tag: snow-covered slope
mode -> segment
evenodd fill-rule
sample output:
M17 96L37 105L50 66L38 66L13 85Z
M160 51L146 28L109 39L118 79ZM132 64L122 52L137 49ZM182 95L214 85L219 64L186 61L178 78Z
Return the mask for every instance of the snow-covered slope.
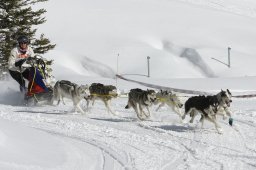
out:
M60 63L63 58L63 52L69 55L65 60L72 63L74 58L78 58L83 61L83 56L104 64L108 67L117 72L117 66L119 74L147 74L147 56L151 57L150 61L151 77L174 78L184 78L242 76L249 75L254 75L255 69L253 60L256 53L254 45L256 40L256 32L254 28L256 22L253 14L255 10L256 6L254 1L246 1L238 0L234 1L214 0L187 0L182 1L176 0L141 0L137 1L131 0L112 0L108 1L96 0L77 1L73 3L57 0L53 2L44 3L42 7L47 9L47 22L38 29L48 35L53 42L57 43L56 51L61 51L61 53L49 53L48 56L56 58L56 64ZM211 58L215 58L223 62L227 63L228 47L231 47L231 69ZM185 58L182 54L189 49L193 52ZM88 70L79 71L86 75L88 74ZM54 4L58 4L60 8L56 9ZM247 14L250 10L251 15ZM72 9L77 9L69 12ZM240 61L242 57L243 62Z

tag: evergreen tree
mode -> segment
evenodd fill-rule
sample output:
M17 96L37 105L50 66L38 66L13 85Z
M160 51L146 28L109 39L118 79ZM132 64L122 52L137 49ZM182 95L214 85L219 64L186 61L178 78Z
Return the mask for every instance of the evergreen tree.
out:
M55 47L55 43L54 45L51 44L49 39L46 38L43 33L38 39L35 36L37 30L33 26L39 25L44 23L46 20L42 15L47 11L44 9L34 10L30 7L36 3L48 1L49 0L1 0L0 3L0 64L1 70L5 70L7 68L7 64L11 49L16 45L16 40L19 35L25 35L29 37L31 41L31 45L34 50L35 54L43 54Z

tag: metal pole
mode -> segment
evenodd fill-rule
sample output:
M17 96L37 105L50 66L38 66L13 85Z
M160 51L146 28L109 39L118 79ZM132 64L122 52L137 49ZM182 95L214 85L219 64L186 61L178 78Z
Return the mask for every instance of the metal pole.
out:
M118 68L119 60L118 62L119 58L119 54L118 52L117 59L117 75L119 71ZM116 89L117 87L117 79L118 79L116 75Z
M150 77L150 60L149 62L150 58L151 57L147 56L147 61L148 73L148 77Z
M231 67L230 60L230 52L231 48L229 46L228 48L228 67L230 68Z

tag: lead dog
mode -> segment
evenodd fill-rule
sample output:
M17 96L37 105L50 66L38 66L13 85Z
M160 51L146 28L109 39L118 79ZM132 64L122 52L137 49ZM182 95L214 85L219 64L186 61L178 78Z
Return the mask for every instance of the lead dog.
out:
M204 120L205 118L214 123L216 128L219 132L219 130L217 128L219 126L216 122L216 115L223 115L223 117L224 119L227 114L230 118L231 116L231 112L229 111L230 103L232 102L231 97L232 96L230 91L227 89L226 91L220 90L222 91L217 94L212 96L209 96L205 97L199 96L192 97L187 100L185 104L185 112L182 118L183 119L185 118L186 114L190 114L190 117L192 117L190 121L190 123L193 123L193 121L196 115L197 111L201 112L201 117L200 121L202 122L202 126L203 126ZM202 111L202 107L204 107L208 102L208 105L212 105L211 107L209 106L208 110L205 110L204 114ZM200 107L199 109L196 107ZM193 108L195 109L190 109Z
M230 91L229 90L229 89L225 90L221 90L221 92L220 92L215 95L212 95L217 98L218 103L218 107L217 110L216 115L222 115L224 120L225 119L228 115L231 119L232 114L231 116L231 111L229 110L231 102L232 102L232 98L231 100L232 95Z
M185 117L188 113L192 117L190 121L190 123L193 123L193 121L198 111L201 115L201 117L200 122L202 123L202 127L203 127L204 121L204 119L206 119L213 123L214 123L216 130L220 133L219 129L217 129L221 127L217 124L216 119L216 115L218 107L218 101L216 96L192 96L194 97L190 97L185 103L185 112L183 116L182 115L182 119L185 119Z
M146 118L150 116L150 114L149 107L155 102L156 98L156 92L153 90L145 90L147 91L137 88L135 89L131 89L128 95L128 103L125 108L126 109L130 108L131 107L134 109L137 115L137 117L141 120L145 120L144 115ZM144 112L143 109L144 108L146 108L148 112L149 113Z
M62 99L63 104L65 104L63 98L67 98L72 100L75 110L76 112L77 108L81 113L85 113L83 109L81 108L79 104L82 99L84 99L84 97L88 97L89 95L90 94L88 85L80 85L80 86L76 84L66 80L60 80L62 81L57 81L55 85L54 86L54 100L55 98L58 102L57 105L59 104Z
M154 104L159 104L158 108L155 110L157 111L166 104L170 107L172 108L172 110L180 116L181 119L182 115L182 114L180 110L183 106L183 105L177 95L169 91L165 91L161 90L160 91L156 93L156 102L155 100Z
M87 102L87 108L88 110L90 101L92 101L92 105L94 105L95 100L100 100L104 102L106 109L107 107L108 112L110 112L115 115L115 113L110 107L110 103L112 99L117 97L118 96L117 89L115 86L111 85L104 85L100 83L92 83L90 87L89 86L90 96L86 97L85 98Z

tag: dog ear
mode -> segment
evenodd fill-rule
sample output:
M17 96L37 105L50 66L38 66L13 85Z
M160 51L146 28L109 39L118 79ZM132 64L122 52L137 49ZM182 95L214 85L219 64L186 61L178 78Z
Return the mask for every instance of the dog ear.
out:
M228 88L227 91L230 95L232 95L230 91L229 90Z
M223 97L227 96L226 92L225 91L221 91L221 96Z

